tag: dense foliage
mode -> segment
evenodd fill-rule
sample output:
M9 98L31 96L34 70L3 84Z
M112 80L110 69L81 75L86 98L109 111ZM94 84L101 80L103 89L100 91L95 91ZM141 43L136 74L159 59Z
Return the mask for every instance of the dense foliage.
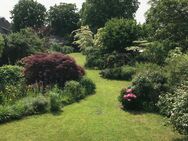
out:
M172 93L168 93L161 96L160 97L158 104L158 105L160 109L161 114L165 115L169 117L171 122L179 132L183 133L188 134L188 98L188 91L187 82L185 82L180 86Z
M11 11L13 23L13 29L14 31L18 31L23 28L30 27L37 29L42 27L43 26L44 26L46 15L46 8L41 4L36 1L32 0L19 0L18 4L15 5L13 10Z
M94 82L90 79L86 77L83 77L80 81L81 88L82 86L85 90L85 95L90 95L95 93L96 86Z
M99 30L95 38L95 45L100 48L104 50L106 51L104 52L111 52L115 51L120 52L125 52L125 48L131 46L133 43L138 37L139 31L139 27L136 22L137 21L132 20L122 19L112 19L105 24L105 27Z
M104 26L106 22L112 18L122 18L133 19L134 15L138 8L139 2L138 4L138 0L128 0L124 1L120 0L99 0L101 1L86 0L86 1L83 5L81 10L81 14L82 24L85 25L89 25L92 30L96 32L98 28L100 28Z
M77 65L74 59L66 55L59 53L54 53L50 54L46 53L47 54L43 53L44 54L38 54L29 56L23 59L22 60L24 64L25 68L24 75L25 73L26 80L28 84L41 83L45 86L48 85L58 84L59 86L63 87L66 81L73 80L78 80L85 74L84 69Z
M132 54L128 53L118 53L115 51L111 53L106 53L101 50L98 48L94 48L90 50L89 49L89 53L87 53L86 60L86 67L93 68L103 69L108 68L112 68L119 67L123 65L125 65L131 63L131 58Z
M41 52L43 49L43 40L39 38L39 37L32 29L28 28L26 29L22 29L20 32L12 33L6 37L5 43L6 43L4 48L1 60L3 64L14 64L19 60L24 57L34 53Z
M188 54L183 54L179 49L179 48L174 49L176 50L171 50L169 53L168 58L166 60L166 67L165 67L169 80L170 85L172 86L176 86L182 83L182 81L184 81L188 79Z
M55 5L52 7L50 7L50 9L48 13L48 17L49 25L51 28L53 34L61 36L68 36L72 31L77 29L78 27L79 18L79 14L76 11L76 5L74 4L70 4L62 3L59 5Z
M169 45L169 42L167 41L160 42L156 41L154 42L153 42L146 47L144 52L140 54L142 55L139 56L141 56L140 58L146 62L155 63L160 65L164 64L166 59L168 55L169 50L174 48L174 46L173 45Z
M28 97L18 101L14 104L13 105L9 105L1 106L0 104L0 123L2 123L7 122L13 120L17 120L23 118L24 116L28 116L38 114L47 113L45 112L49 111L50 104L49 100L42 96L37 96L39 97Z
M14 85L15 84L23 79L23 68L18 66L15 66L8 65L0 67L0 88L4 87L2 86L5 85L10 84Z
M8 66L4 66L0 67L0 104L10 103L14 102L19 99L25 96L26 95L24 81L23 73L23 69L22 67L14 66L6 65Z
M86 66L89 67L102 69L109 68L119 67L123 65L131 64L134 56L134 53L131 52L127 50L128 47L133 45L133 41L137 39L139 34L139 27L136 22L136 21L132 20L122 19L112 19L106 23L105 27L98 30L98 31L94 38L94 47L93 49L89 49L86 54L87 55L86 60Z
M80 86L82 85L78 84L80 83L76 81L70 81L66 83L64 88L63 93L65 95L69 95L69 102L71 103L76 102L84 98L85 97L84 88Z
M126 97L126 88L125 91L123 94L121 94L120 100L125 108L129 108L130 107L135 110L142 110L150 112L153 112L158 111L156 104L158 102L159 96L163 93L167 91L168 87L167 82L167 78L162 74L160 70L158 71L146 71L139 74L134 78L133 83L130 89L131 89L131 93L135 95L136 97L133 103L124 97ZM128 103L128 107L127 105Z
M151 7L147 14L147 23L149 27L151 35L151 37L157 40L168 40L176 44L176 46L183 47L181 48L186 49L188 48L187 44L188 42L187 38L188 38L188 12L188 4L187 0L156 0L151 0L150 3L151 3Z
M74 48L71 46L63 46L57 43L53 43L52 45L51 43L49 50L48 48L48 52L57 52L67 54L73 53L74 52Z
M3 49L5 45L3 36L0 34L0 57L1 57L3 50Z

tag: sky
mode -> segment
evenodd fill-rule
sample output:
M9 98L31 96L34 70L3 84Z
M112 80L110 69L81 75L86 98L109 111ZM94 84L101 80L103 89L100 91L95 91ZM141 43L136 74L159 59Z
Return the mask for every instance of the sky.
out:
M13 8L16 3L18 3L19 0L0 0L0 17L4 17L9 21L11 21L10 17L10 15L11 17L10 12ZM55 5L55 4L59 4L60 2L69 3L75 3L77 5L78 9L80 9L82 5L82 3L86 0L35 0L37 1L44 5L45 5L46 8L49 9L49 7ZM148 0L139 0L140 4L140 6L136 14L136 20L140 23L144 23L145 21L144 13L149 9L149 5L147 4Z

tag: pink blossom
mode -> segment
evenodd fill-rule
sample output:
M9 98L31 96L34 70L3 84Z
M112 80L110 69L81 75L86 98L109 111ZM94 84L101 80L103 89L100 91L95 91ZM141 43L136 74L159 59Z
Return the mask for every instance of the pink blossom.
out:
M133 89L127 89L126 92L128 94L133 92Z
M128 101L130 101L136 99L137 97L135 94L131 93L130 94L124 95L124 97L123 98Z

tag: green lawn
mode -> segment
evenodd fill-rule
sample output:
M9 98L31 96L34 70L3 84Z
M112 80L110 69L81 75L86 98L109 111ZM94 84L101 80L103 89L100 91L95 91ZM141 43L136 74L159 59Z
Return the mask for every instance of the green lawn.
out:
M93 70L87 70L87 75L95 82L97 87L96 94L87 98L79 103L76 103L66 107L62 110L64 110L60 115L44 114L46 115L34 116L28 117L22 120L0 125L0 141L184 141L178 133L174 132L171 127L164 126L165 121L161 116L154 114L144 113L146 114L131 114L120 109L120 105L117 99L119 92L121 88L127 86L130 82L120 81L113 81L102 79L99 75L99 71ZM79 64L83 65L85 61L85 57L80 54L71 54L77 61Z

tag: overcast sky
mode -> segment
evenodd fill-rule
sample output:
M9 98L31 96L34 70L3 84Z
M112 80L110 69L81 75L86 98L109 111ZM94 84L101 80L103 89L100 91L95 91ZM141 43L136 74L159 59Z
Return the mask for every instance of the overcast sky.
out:
M10 11L13 9L14 5L20 0L0 0L0 16L3 17L4 17L10 21L11 21L10 18ZM71 3L76 3L77 7L80 9L82 5L82 3L86 0L36 0L46 6L47 9L49 9L49 7L54 5L55 4L59 4L60 2ZM136 14L136 20L141 23L145 22L145 19L144 14L147 10L149 7L149 5L147 5L147 1L149 0L139 0L141 4L140 3L140 8L138 10Z

